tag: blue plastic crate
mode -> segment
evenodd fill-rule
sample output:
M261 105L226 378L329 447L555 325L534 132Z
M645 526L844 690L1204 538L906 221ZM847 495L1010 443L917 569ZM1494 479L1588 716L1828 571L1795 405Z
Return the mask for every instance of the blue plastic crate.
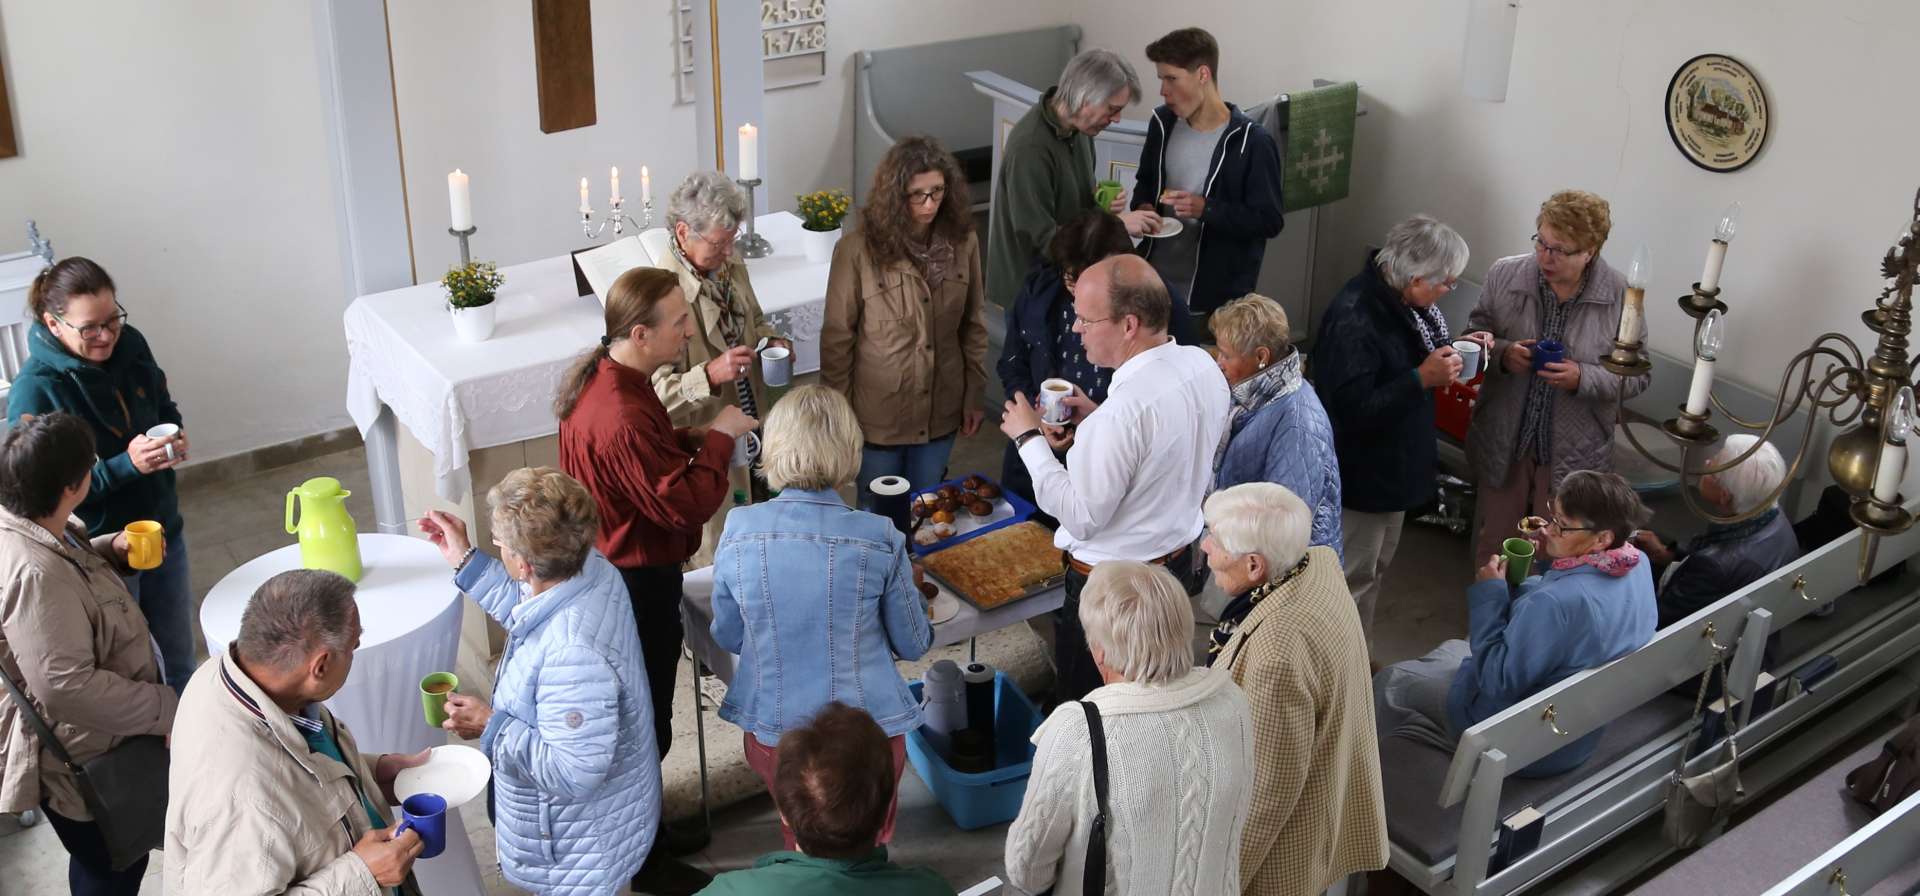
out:
M998 482L982 474L974 474L1001 490L1000 500L1005 500L1012 511L1012 516L975 529L924 545L909 541L910 549L915 556L923 556L963 542L995 530L1028 520L1038 509L1031 503L1007 490ZM948 486L964 488L965 475L914 492L909 496L911 501L916 501L923 495L937 492L941 488Z
M967 831L1010 821L1018 815L1031 771L1034 747L1030 740L1042 720L1039 710L1003 672L996 672L995 715L995 770L972 774L955 771L930 743L920 728L908 732L905 750L915 770L959 828ZM916 680L909 685L915 699L920 699L923 682Z

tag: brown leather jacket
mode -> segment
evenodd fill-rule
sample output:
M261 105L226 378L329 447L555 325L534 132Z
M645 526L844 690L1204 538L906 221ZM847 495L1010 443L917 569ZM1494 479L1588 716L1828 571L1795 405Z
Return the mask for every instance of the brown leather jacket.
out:
M89 542L79 518L69 519L67 531L81 547L63 543L39 525L0 508L0 669L22 688L76 764L111 750L132 735L165 735L171 730L178 702L174 691L164 684L145 618L123 585L119 570L108 559L113 533ZM0 812L20 812L46 800L58 814L74 820L91 820L71 772L43 746L14 701L0 689Z
M956 433L967 409L980 407L986 380L984 361L989 339L983 318L984 282L977 238L971 234L956 248L955 263L936 294L909 260L877 265L864 240L856 233L840 241L832 258L821 337L821 382L847 395L859 419L866 443L881 445L921 444Z

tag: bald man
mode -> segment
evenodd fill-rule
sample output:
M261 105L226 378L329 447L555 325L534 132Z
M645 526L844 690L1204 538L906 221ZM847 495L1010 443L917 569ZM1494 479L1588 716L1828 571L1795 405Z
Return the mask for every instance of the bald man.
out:
M1079 594L1093 565L1110 560L1131 560L1165 565L1194 590L1195 543L1202 531L1201 503L1209 488L1212 458L1229 422L1230 388L1206 350L1176 344L1168 335L1171 304L1166 286L1148 261L1134 255L1118 255L1090 267L1074 282L1074 331L1081 336L1089 362L1113 371L1106 400L1097 406L1077 388L1069 400L1070 421L1060 428L1043 427L1037 408L1020 392L1006 405L1002 426L1032 477L1037 506L1060 521L1055 542L1067 556L1066 601L1056 616L1056 702L1075 700L1102 684L1078 618Z

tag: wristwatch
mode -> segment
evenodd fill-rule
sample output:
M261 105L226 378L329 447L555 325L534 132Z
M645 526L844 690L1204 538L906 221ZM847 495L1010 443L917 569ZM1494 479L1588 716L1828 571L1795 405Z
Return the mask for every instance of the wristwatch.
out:
M1014 438L1014 444L1017 451L1021 448L1030 440L1043 435L1042 430L1035 428L1022 433Z

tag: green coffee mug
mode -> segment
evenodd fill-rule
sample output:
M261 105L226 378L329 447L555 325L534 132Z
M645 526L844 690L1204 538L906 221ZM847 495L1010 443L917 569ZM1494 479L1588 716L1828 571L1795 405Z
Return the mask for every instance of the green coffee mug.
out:
M421 680L419 688L426 722L430 727L440 728L448 718L445 707L448 695L457 691L458 679L453 673L437 672L428 675Z
M1530 573L1536 550L1535 544L1525 538L1507 538L1502 544L1502 553L1507 561L1506 578L1512 586L1519 586Z
M1102 210L1108 209L1114 200L1124 192L1124 186L1117 180L1102 180L1097 183L1095 193L1096 202Z

